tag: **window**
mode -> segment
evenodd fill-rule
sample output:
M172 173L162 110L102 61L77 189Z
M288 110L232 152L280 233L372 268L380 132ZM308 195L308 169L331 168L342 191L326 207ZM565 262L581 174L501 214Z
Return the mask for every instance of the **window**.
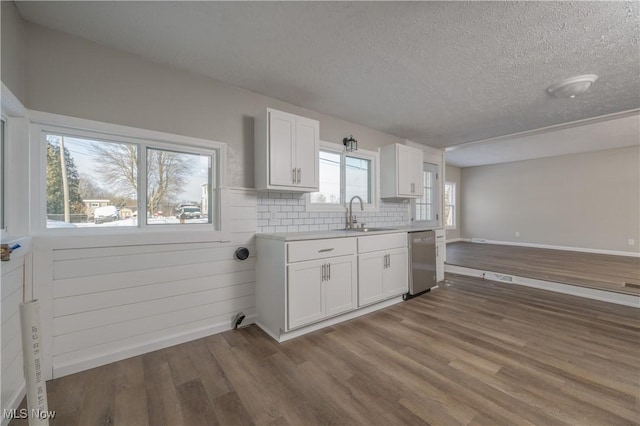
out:
M450 228L456 228L456 211L455 207L456 193L455 195L456 188L456 184L453 182L446 182L444 188L444 223L445 227Z
M307 200L307 211L345 211L346 206L353 196L358 196L362 199L365 209L376 209L376 177L377 153L361 150L354 152L345 152L343 147L337 144L323 143L320 150L319 171L319 191L308 195Z
M341 194L341 182L342 156L341 152L331 151L332 150L321 149L319 153L319 192L311 193L311 203L316 204L326 204L341 205L343 202Z
M362 199L364 204L370 204L372 201L371 191L372 187L371 183L373 179L372 178L371 167L372 160L361 158L349 155L345 155L345 184L346 200L350 200L354 196L358 196Z
M433 222L435 225L439 219L438 211L439 207L438 200L438 166L434 164L424 163L422 191L422 195L414 201L414 220L422 222Z
M44 192L43 209L47 229L74 228L112 229L116 228L175 229L193 228L198 229L220 230L221 217L220 188L220 144L209 142L218 148L213 149L116 135L105 136L98 132L49 127L40 130Z
M211 223L211 209L215 207L211 202L211 185L213 156L209 155L163 150L152 148L147 148L147 223L157 225L161 224L182 223ZM173 212L170 218L169 212Z
M132 144L111 142L59 133L45 133L44 137L46 148L46 210L47 228L54 228L124 226L138 226L133 213L138 211L138 145Z

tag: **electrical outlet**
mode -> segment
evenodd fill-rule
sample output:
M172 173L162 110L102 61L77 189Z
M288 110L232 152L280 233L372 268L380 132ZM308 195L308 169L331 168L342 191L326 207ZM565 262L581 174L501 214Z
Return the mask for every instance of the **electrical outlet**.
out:
M277 216L276 217L276 212L274 211L270 211L270 220L276 220Z
M515 233L515 237L520 237L520 232L516 231Z
M630 246L634 246L635 244L635 240L633 239L628 239L628 245Z

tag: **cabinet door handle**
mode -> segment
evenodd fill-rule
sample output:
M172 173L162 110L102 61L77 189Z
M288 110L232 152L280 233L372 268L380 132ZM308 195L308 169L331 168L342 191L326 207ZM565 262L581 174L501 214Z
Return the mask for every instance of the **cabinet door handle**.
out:
M295 184L296 182L296 170L294 167L292 170L292 183Z
M327 280L330 280L331 278L331 265L329 262L328 267L328 271Z
M321 281L325 281L326 277L326 264L323 264L322 267L322 276Z
M334 248L324 248L326 249L321 249L317 251L320 253L325 252L329 252L334 250Z
M298 168L297 171L297 183L301 183L301 168Z
M415 193L415 183L411 183L411 192L412 194Z
M388 259L387 263L387 267L390 268L391 264L391 261L390 254L387 254L387 259Z

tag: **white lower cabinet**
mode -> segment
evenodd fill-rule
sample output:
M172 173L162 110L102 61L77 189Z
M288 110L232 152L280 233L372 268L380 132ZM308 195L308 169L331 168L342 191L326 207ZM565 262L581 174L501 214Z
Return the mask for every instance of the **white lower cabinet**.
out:
M280 239L257 236L256 297L256 310L257 324L276 340L282 341L321 327L325 320L327 325L370 312L400 301L388 300L407 292L408 280L407 233L398 233L361 237L331 238L288 242Z
M435 230L436 242L436 281L439 282L443 281L445 278L445 270L446 253L445 230Z
M358 237L358 272L359 276L358 299L358 306L363 306L409 292L408 291L408 260L407 233L397 233L362 237Z
M358 299L358 306L363 306L383 300L387 298L407 293L408 289L408 270L407 247L361 254L358 257L359 284Z
M331 258L296 263L288 265L288 329L292 329L312 323L357 308L357 280L356 257L352 256Z

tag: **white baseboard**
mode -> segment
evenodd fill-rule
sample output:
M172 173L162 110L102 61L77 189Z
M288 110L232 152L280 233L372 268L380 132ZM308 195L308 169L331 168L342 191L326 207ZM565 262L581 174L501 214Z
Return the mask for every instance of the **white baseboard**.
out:
M521 242L503 241L494 240L476 239L478 240L482 240L482 243L491 244L528 247L568 251L592 253L631 257L640 257L640 252L631 252L602 249L584 248L578 247L562 246L542 244ZM465 238L461 238L456 240L457 241L474 242L473 239Z
M446 243L452 243L461 241L465 241L465 239L461 238L454 238L452 239L448 239L447 238Z
M24 380L21 385L14 393L9 399L6 406L1 409L17 409L22 401L26 394L26 385ZM0 426L7 426L10 422L11 419L4 416L1 417Z
M171 335L165 336L133 346L118 348L113 351L91 355L92 356L63 363L56 363L55 356L53 363L53 377L57 378L103 365L168 347L216 334L227 331L232 329L231 323L225 322ZM255 323L255 314L246 317L242 325Z
M534 279L507 274L503 274L495 272L462 267L453 265L445 265L445 272L468 276L476 277L510 284L521 285L566 294L622 305L638 308L640 308L640 297L631 295L590 288Z
M271 337L275 340L281 343L326 327L340 323L378 310L394 305L403 301L402 296L398 296L393 298L361 308L349 312L341 315L288 332L281 332L279 336L269 331L267 327L265 327L258 322L256 324Z

